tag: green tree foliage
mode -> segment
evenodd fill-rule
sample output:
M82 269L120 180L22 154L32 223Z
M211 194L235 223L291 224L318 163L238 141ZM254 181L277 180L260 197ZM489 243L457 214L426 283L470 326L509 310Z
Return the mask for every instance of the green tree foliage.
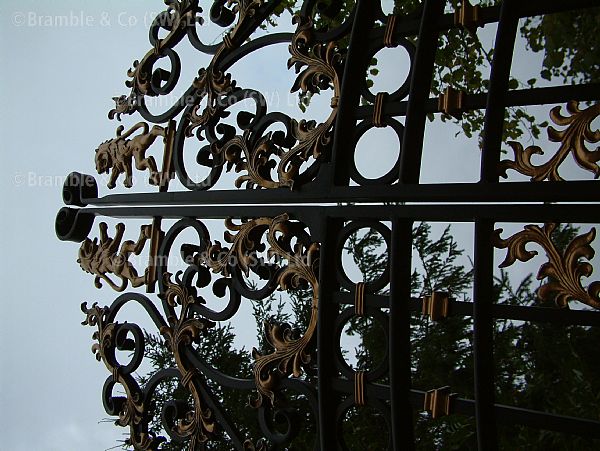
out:
M524 22L520 30L522 35L526 37L528 46L533 52L543 52L544 56L542 69L539 75L546 80L550 80L554 77L572 83L591 83L600 81L600 35L596 32L600 18L600 7L579 11L570 11L558 14L525 18ZM534 84L536 80L532 79L529 84Z
M208 364L224 373L234 377L247 378L252 377L251 362L248 353L245 349L235 349L233 343L235 336L234 331L230 324L223 324L217 323L195 349L198 355ZM207 384L213 395L217 399L225 406L234 408L235 419L239 422L240 430L250 436L257 436L258 428L255 411L248 405L248 394L240 391L226 389L209 379L205 379ZM190 393L182 387L177 379L170 379L160 384L153 399L155 414L149 426L150 431L156 435L168 436L164 430L161 421L160 413L164 404L172 399L186 401L189 406L193 405ZM153 374L163 369L176 368L176 363L163 338L145 331L145 339L146 343L145 358L152 368L149 375L138 375L137 380L141 386L145 385ZM224 435L217 430L217 438L211 446L210 450L221 451L230 451L229 443ZM171 442L163 444L161 449L167 451L179 451L187 449L185 443Z
M600 78L600 35L593 32L600 21L600 8L590 8L542 16L524 18L520 30L520 36L526 42L526 47L534 52L543 52L543 60L538 74L541 79L569 83L597 82ZM431 97L437 97L449 87L471 94L485 93L490 85L488 75L493 57L493 46L486 46L482 41L482 31L476 33L463 29L455 28L440 34L431 89ZM525 135L531 140L539 138L542 129L548 125L546 118L538 119L524 107L508 107L506 111L504 131L504 139L515 140ZM478 137L481 142L484 120L484 110L465 111L459 118L447 115L441 115L442 122L450 121L458 125L466 138ZM343 0L341 10L334 18L317 13L316 28L334 28L347 20L356 0ZM270 19L270 25L275 26L285 12L292 14L298 11L299 0L284 0L275 11L274 17ZM418 0L394 0L393 14L406 15L415 11L422 2ZM521 80L511 76L509 89L531 88L539 81L537 77ZM373 58L368 73L367 86L372 87L374 77L381 76L377 67L377 58ZM299 94L299 105L303 112L310 101L310 94ZM498 5L502 0L481 0L473 3L483 7ZM460 4L461 0L449 0L447 11L455 10ZM333 0L323 0L320 4L329 5ZM416 44L416 36L408 39ZM435 116L431 113L428 118L433 121ZM341 42L340 47L345 48L345 44Z

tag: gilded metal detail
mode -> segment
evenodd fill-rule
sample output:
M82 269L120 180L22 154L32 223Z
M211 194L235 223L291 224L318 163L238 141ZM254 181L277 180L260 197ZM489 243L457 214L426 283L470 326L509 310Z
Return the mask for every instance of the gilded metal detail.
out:
M160 191L167 191L170 181L174 177L174 172L172 167L173 151L176 129L176 121L171 120L166 130L165 141L165 146L163 155L163 159L160 183Z
M146 242L152 235L152 228L149 224L142 226L137 242L129 240L121 243L126 226L122 223L116 224L116 233L114 238L110 238L107 233L108 225L102 221L99 226L100 234L100 241L95 237L93 241L87 238L83 241L80 247L77 261L83 270L95 275L94 285L101 289L103 280L112 288L119 292L124 291L130 282L133 287L138 287L146 284L146 275L138 276L138 272L129 260L131 254L139 255L142 251ZM107 275L112 274L121 280L120 286Z
M590 261L594 257L595 251L590 245L596 234L595 227L586 233L575 237L562 252L552 240L552 234L558 225L554 223L547 223L542 227L535 225L525 225L524 230L506 239L501 238L502 229L496 229L493 241L496 248L507 249L506 257L499 267L503 268L510 266L517 260L525 262L537 255L537 251L529 251L524 247L529 243L535 243L542 246L549 260L541 266L537 275L538 280L547 280L538 289L537 296L540 301L547 302L553 301L557 306L567 308L569 301L576 300L595 308L600 308L600 281L594 281L585 290L581 283L581 278L590 276L594 269L589 262L581 261L582 257Z
M145 283L147 292L152 294L155 290L155 285L157 280L157 276L156 272L159 248L161 241L164 237L164 234L161 229L161 218L155 216L151 228L151 232L149 254L149 260Z
M294 67L299 73L290 91L315 94L324 89L332 88L334 92L331 103L332 110L325 122L317 125L315 121L291 121L291 136L295 143L287 150L284 142L271 133L258 137L249 129L222 144L217 143L213 145L212 152L228 164L228 168L235 167L235 171L245 173L236 180L235 184L238 188L246 184L247 188L261 187L266 188L293 187L301 166L311 158L318 159L326 152L332 141L332 131L337 113L337 105L341 87L340 78L342 55L336 42L322 43L315 43L313 39L314 28L312 19L297 15L293 17L297 27L289 48L291 56L288 62L288 68ZM277 166L276 179L271 178L271 170ZM273 157L280 158L278 163Z
M391 48L396 45L393 38L395 32L397 21L398 16L394 15L395 14L391 14L387 16L387 20L385 29L383 42L386 47Z
M123 134L124 126L119 126L116 133L116 138L104 142L96 149L95 158L96 169L99 174L111 172L107 185L110 189L115 188L117 180L120 174L125 173L124 186L128 188L133 187L132 176L132 164L134 160L137 170L148 170L150 174L149 182L154 185L159 185L161 181L161 176L157 169L156 162L152 156L146 157L145 153L159 136L166 137L165 128L155 125L150 129L148 124L140 122ZM129 140L130 135L141 129L142 133Z
M437 292L433 292L433 294L428 296L423 296L422 313L424 315L428 315L432 321L438 321L448 317L450 304L448 293Z
M148 423L149 407L143 392L132 374L124 369L117 360L115 353L116 349L126 349L126 343L125 334L121 332L123 324L105 321L108 311L107 307L101 308L95 302L89 310L86 303L82 303L81 310L86 314L86 318L81 324L97 327L97 331L93 333L93 339L97 341L92 347L92 351L98 361L102 361L112 376L110 380L110 385L120 384L125 391L125 397L112 397L111 406L117 416L116 424L123 427L130 427L130 436L127 441L137 451L152 451L157 450L160 444L166 440L162 437L156 437L148 432Z
M225 110L232 104L240 100L234 97L249 94L260 106L261 114L246 113L253 118L238 123L242 129L241 134L235 134L235 128L221 129L222 139L210 138L210 163L204 163L213 167L224 166L241 174L235 182L236 187L259 188L293 187L299 177L301 166L311 159L318 160L329 151L332 141L332 131L337 113L337 105L341 90L341 77L343 54L336 42L320 42L316 40L312 17L294 15L293 22L298 25L289 47L291 57L288 62L288 68L294 67L298 75L290 91L305 94L316 94L325 89L332 89L331 112L325 122L318 124L312 120L297 121L287 117L282 122L287 130L283 137L280 132L266 132L254 128L264 113L263 97L258 92L240 89L224 67L224 61L241 47L256 24L255 17L272 7L262 0L224 0L215 3L211 9L211 16L220 26L228 26L238 19L214 50L212 58L207 67L200 69L186 95L179 100L180 105L195 105L185 113L184 119L189 123L183 128L188 138L195 133L199 139L215 135L214 129L222 118L230 114ZM130 80L125 84L132 89L130 95L114 98L116 105L108 117L120 119L121 114L132 114L137 111L145 112L144 96L155 96L167 94L173 89L180 72L179 58L173 49L187 33L194 44L195 23L201 23L198 1L183 1L167 0L168 11L160 15L151 28L151 41L155 45L141 61L136 61L128 73ZM156 61L166 57L171 61L172 72L154 68ZM163 40L157 37L159 27L170 31ZM214 180L201 187L212 186Z
M473 33L476 31L477 27L481 26L480 15L480 6L478 5L472 6L468 0L463 0L459 9L454 12L454 23L468 30Z
M376 95L374 107L373 112L373 116L372 120L375 127L384 127L387 125L383 121L383 105L389 93L381 92Z
M238 15L238 20L235 26L224 36L223 41L216 52L207 68L200 69L196 78L192 84L200 98L207 97L207 106L200 112L201 106L197 105L192 112L189 125L186 130L186 135L191 137L195 129L208 123L217 113L219 109L219 99L233 92L236 88L236 81L231 79L231 74L224 73L217 68L219 61L236 46L240 44L238 34L249 18L253 16L258 8L263 4L263 0L232 0L227 3L233 6L232 13Z
M429 411L433 419L434 419L451 414L453 399L458 395L455 393L451 393L450 386L447 386L432 390L425 393L424 404L424 410Z
M361 407L365 405L365 371L358 371L354 373L355 378L354 381L354 393L355 405Z
M438 101L438 110L453 117L460 118L464 109L465 95L464 91L457 90L451 87L447 87L444 93L440 94Z
M181 310L179 318L169 317L169 326L163 326L159 332L165 337L166 343L173 355L178 369L182 376L181 383L192 395L195 407L187 413L175 426L175 431L180 437L190 438L190 449L195 451L197 445L206 442L215 431L215 422L211 411L204 406L202 400L197 379L198 375L197 371L189 361L183 357L184 352L191 347L194 343L198 344L201 338L209 328L213 327L215 323L203 318L196 318L190 311L190 307L197 302L201 302L194 290L190 291L180 280L170 281L171 274L165 273L163 278L167 288L163 296L171 307L180 306Z
M314 43L313 38L314 26L312 18L308 18L296 15L293 20L298 26L289 48L292 55L288 62L288 68L295 67L299 74L290 92L310 93L314 94L323 89L332 88L334 93L331 102L332 111L324 123L316 125L314 121L294 121L293 131L294 137L298 140L298 144L282 156L278 169L278 175L281 180L292 180L298 171L298 164L293 162L298 158L306 162L311 155L317 160L329 146L332 139L332 130L338 110L338 103L341 90L340 75L342 64L342 55L336 42L330 42L326 44Z
M556 125L566 127L560 131L551 126L547 128L548 137L551 142L561 142L560 148L552 158L542 165L537 166L532 163L531 159L533 155L543 155L544 153L539 146L532 145L524 149L520 143L512 141L508 142L514 153L514 160L504 160L499 163L500 174L505 178L507 169L512 169L520 173L531 177L531 181L564 181L558 172L560 166L570 153L578 165L585 170L592 172L596 178L600 177L600 167L597 163L600 159L600 148L591 151L587 148L586 143L594 144L600 142L600 130L591 130L591 124L600 114L600 103L596 103L584 109L580 109L578 101L571 101L567 103L566 109L569 114L565 116L561 115L561 106L554 107L550 112L550 118Z
M205 263L215 272L228 276L235 267L248 275L255 258L255 253L262 249L261 240L265 234L270 247L267 251L268 258L275 257L285 259L288 263L277 272L276 282L280 289L285 291L298 288L308 284L312 289L313 294L310 320L307 329L300 338L296 338L296 334L288 324L264 324L265 338L275 350L272 354L262 355L258 350L253 349L255 383L258 390L258 398L252 402L255 407L261 406L265 397L273 404L275 401L275 392L279 378L291 375L299 378L302 374L302 367L310 362L313 342L317 323L318 301L318 268L320 245L316 243L305 244L299 239L295 245L291 245L293 239L302 236L305 232L302 224L289 221L289 216L285 214L274 218L259 218L237 225L229 220L225 223L228 229L238 233L234 235L228 232L225 236L226 241L231 244L231 248L222 247L218 241L209 246Z
M124 84L132 89L128 96L113 97L116 107L109 112L109 119L120 118L122 114L132 114L137 111L140 103L139 98L144 95L155 96L159 94L159 88L157 84L163 76L171 75L160 69L154 73L153 66L162 56L167 55L174 58L171 48L179 42L186 34L188 27L202 20L195 15L198 11L198 0L164 0L167 7L166 14L160 16L164 21L163 25L169 32L163 39L156 39L154 48L148 51L141 61L137 60L133 61L133 67L128 70L127 75L130 79Z
M364 316L365 312L365 303L364 296L365 286L364 282L360 282L356 284L355 291L355 297L354 301L355 305L355 314L358 316Z

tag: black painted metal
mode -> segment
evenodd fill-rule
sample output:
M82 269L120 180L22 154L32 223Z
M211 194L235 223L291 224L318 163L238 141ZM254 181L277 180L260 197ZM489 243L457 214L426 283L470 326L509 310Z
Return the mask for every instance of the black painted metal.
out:
M439 113L437 99L428 98L438 35L456 26L452 14L443 14L443 0L425 0L419 10L398 22L393 39L406 43L406 37L416 38L408 94L388 97L383 106L383 121L402 135L398 170L390 179L370 181L357 177L354 159L357 135L373 127L373 105L360 105L361 94L365 98L364 74L374 50L382 47L384 26L375 25L375 19L385 22L385 15L373 0L359 0L352 13L337 29L316 32L317 42L348 38L337 118L329 153L311 162L293 189L249 190L213 190L224 164L199 154L198 161L212 170L210 176L200 184L189 179L182 154L187 119L200 98L194 89L188 89L180 102L162 114L152 115L139 97L137 113L152 123L165 123L185 111L176 134L172 168L188 191L99 195L94 179L77 173L68 179L63 196L66 205L57 216L56 231L60 239L80 242L88 236L96 217L180 219L166 234L159 254L168 256L173 241L183 229L193 227L202 242L208 233L200 221L210 219L275 217L284 213L306 225L313 241L320 242L319 307L316 341L317 385L290 378L282 380L281 388L305 395L317 419L315 449L326 451L345 448L340 427L344 413L352 406L354 387L337 355L336 331L353 303L353 290L339 266L340 238L348 228L373 227L388 237L389 269L381 284L390 283L390 296L379 295L373 285L367 285L365 296L369 314L387 317L388 357L383 370L390 377L387 385L371 382L367 375L366 390L367 404L381 412L390 429L390 450L414 448L413 410L422 410L425 393L411 388L410 314L421 310L421 299L411 298L411 228L414 221L469 222L475 226L474 302L452 301L449 314L474 317L475 398L454 400L454 412L476 418L479 450L497 448L496 423L513 424L600 438L600 422L499 405L494 402L493 348L493 320L503 319L600 326L600 313L593 311L570 311L492 304L493 250L491 238L495 223L563 222L600 223L600 209L589 206L600 201L597 181L555 182L498 182L504 110L509 106L560 103L569 100L598 100L600 84L513 90L507 90L518 18L598 5L594 1L561 2L504 0L501 7L481 8L481 23L499 23L489 93L466 96L465 109L486 109L480 183L419 184L426 113ZM188 356L201 375L201 392L217 420L232 440L232 447L243 450L245 437L212 394L206 379L230 388L251 392L255 382L223 375L191 351ZM275 34L243 43L280 2L273 0L265 3L239 33L237 47L217 64L224 71L259 48L292 40L292 33ZM229 94L235 102L247 97L257 102L246 130L259 134L271 123L281 123L289 135L292 119L280 113L268 113L259 93L249 89ZM223 312L204 311L203 315L212 320L226 319L237 312L241 296L256 298L265 294L229 280L230 304ZM153 302L141 294L120 295L111 308L112 318L126 302L140 302L159 328L166 324ZM275 447L283 449L292 432L282 434L272 430L272 407L262 406L257 411L262 431ZM169 93L179 75L178 57L168 52L173 71L158 73L166 85L155 86L151 96ZM219 45L204 45L192 27L185 32L196 49L214 55ZM207 124L203 130L212 145L221 139L217 120ZM310 17L318 3L313 0L304 1L301 13ZM161 295L165 290L163 281L159 281ZM163 301L165 313L172 309Z

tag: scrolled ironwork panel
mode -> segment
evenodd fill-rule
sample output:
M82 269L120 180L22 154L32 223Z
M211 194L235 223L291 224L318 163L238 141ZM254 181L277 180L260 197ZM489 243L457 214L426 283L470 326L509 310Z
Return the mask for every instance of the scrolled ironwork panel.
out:
M583 283L593 272L595 224L600 223L598 181L567 181L562 177L568 159L598 179L598 111L598 83L593 79L571 86L511 88L514 45L520 20L598 6L590 0L563 3L502 1L489 6L438 0L395 2L394 12L385 15L380 1L298 0L291 16L292 32L262 33L290 2L279 0L165 0L166 9L149 26L149 50L127 70L127 93L116 98L109 120L137 119L90 152L90 167L108 178L100 184L93 176L74 172L67 177L55 226L58 239L79 243L73 259L94 278L99 297L121 293L109 306L81 304L85 325L94 328L92 352L109 372L101 392L105 411L130 433L125 444L136 450L191 449L283 450L288 449L423 449L461 436L463 448L494 449L509 439L502 425L580 436L591 443L600 438L600 422L588 416L523 405L501 398L496 371L504 363L493 354L501 337L496 322L544 324L575 331L599 327L600 282ZM425 127L427 117L461 118L479 112L483 124L478 183L421 183ZM232 67L265 47L287 43L288 62L277 69L295 72L289 89L302 101L321 95L328 99L324 120L299 119L272 108L265 93L239 83ZM441 282L419 290L418 246L438 256L422 263L423 270L460 254L452 244L424 240L421 221L472 224L474 253L469 255L473 289L461 299ZM457 31L467 44L485 24L497 24L489 86L475 87L444 81L439 59L440 40ZM448 386L458 370L449 367L441 381L422 377L416 356L425 329L435 339L464 321L471 324L468 334L452 343L458 348L470 342L462 391ZM536 162L542 147L504 138L504 114L509 108L551 104L548 139L559 147L545 162ZM536 256L535 245L548 257L536 273L541 286L533 293L538 302L502 303L498 294L498 277ZM356 157L359 140L373 129L391 130L398 155L379 177L368 178ZM281 315L263 318L258 346L245 354L229 345L226 324L279 297ZM390 93L372 90L373 59L381 49L405 49L409 64ZM188 86L181 86L180 44L185 41L210 59ZM183 94L167 111L152 114L145 102L174 93L176 87ZM138 304L154 331L122 319L124 307ZM131 188L138 173L148 179L150 192L102 195L106 189ZM567 243L557 243L554 234L560 223L585 224ZM141 377L136 373L155 358L153 345L165 360L153 374ZM209 20L223 33L210 45L203 37L203 22ZM438 342L430 367L447 365L443 342ZM361 357L351 357L345 338L360 340ZM528 182L498 181L514 172L532 179ZM499 224L517 224L524 228L507 237ZM185 146L196 146L195 164L183 155ZM357 279L347 265L353 257L363 277ZM203 179L191 179L197 169L207 170ZM373 162L381 157L376 147L368 153ZM224 171L237 174L229 187ZM184 190L176 191L170 182L176 178ZM502 157L503 145L513 153ZM284 308L298 309L286 317Z

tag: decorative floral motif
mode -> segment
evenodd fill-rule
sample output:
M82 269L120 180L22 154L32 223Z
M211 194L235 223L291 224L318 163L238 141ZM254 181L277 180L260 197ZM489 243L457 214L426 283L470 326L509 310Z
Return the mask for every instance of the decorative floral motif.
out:
M593 271L592 264L580 260L584 258L591 261L595 253L590 244L595 238L596 231L593 227L589 232L574 238L562 252L557 247L552 240L552 234L558 225L553 223L547 223L542 228L536 225L528 225L521 231L507 239L500 238L503 229L496 230L493 241L496 248L507 249L507 256L500 266L502 268L510 266L517 260L525 262L537 255L537 251L530 251L525 248L528 243L535 243L540 245L547 254L548 261L541 266L537 276L538 280L546 280L537 291L538 298L544 302L554 301L558 307L568 307L569 301L576 300L600 310L600 282L596 281L590 284L587 289L582 288L581 277L589 277Z
M512 141L508 143L514 152L515 160L504 160L500 162L499 167L502 176L507 178L506 169L512 169L525 175L530 176L532 181L542 181L546 179L550 181L564 181L557 171L567 156L571 153L577 164L582 168L593 173L596 178L600 177L600 167L597 163L600 159L600 147L593 151L588 150L585 143L596 143L600 141L600 130L592 131L591 124L600 114L600 103L595 104L583 110L579 109L579 102L571 101L567 103L568 117L560 114L561 106L553 107L550 113L550 117L555 124L567 128L560 131L551 126L547 129L549 141L560 142L561 146L555 155L545 163L539 166L534 165L531 161L533 155L543 155L544 153L539 146L530 146L524 149L520 143Z
M293 22L298 25L289 48L292 57L288 60L288 68L294 67L299 74L290 91L315 94L322 90L331 88L334 92L331 104L332 110L326 121L318 125L315 121L291 121L291 135L294 143L287 151L284 146L276 144L272 133L258 137L248 130L223 144L216 143L212 150L214 154L223 156L225 161L235 166L236 172L247 172L236 180L236 186L240 187L245 183L247 188L259 187L266 188L293 187L300 172L301 166L312 158L317 159L327 152L332 141L332 131L337 113L337 107L340 90L340 75L342 67L342 54L335 42L324 43L315 43L313 39L314 29L312 19L296 15ZM277 179L273 180L271 172L277 166ZM278 162L271 157L279 157Z
M182 375L181 383L192 395L194 402L194 409L189 411L177 424L174 431L181 437L190 438L189 450L194 450L201 444L207 441L215 431L216 424L211 411L204 407L197 379L198 375L197 370L183 356L184 352L190 349L193 343L198 344L207 330L216 324L208 320L196 318L190 311L190 306L199 301L194 290L187 287L176 276L176 282L170 282L171 274L165 272L164 281L167 288L164 295L168 303L173 307L180 305L181 311L179 318L169 317L170 326L163 326L159 332L165 337L166 344L173 354L177 367Z
M238 189L245 183L247 188L261 187L266 188L293 187L293 179L286 179L275 181L272 179L271 172L276 163L271 157L281 155L281 149L274 144L271 133L268 133L262 137L253 145L250 131L246 130L242 136L235 136L230 140L220 149L216 151L224 156L229 165L235 165L235 171L238 173L246 171L246 174L236 178L235 185Z
M225 34L222 43L216 52L207 68L200 69L193 85L198 96L202 98L207 97L207 106L201 112L201 106L197 105L192 112L189 125L186 129L186 136L192 136L194 130L206 124L217 115L219 108L219 99L235 91L237 82L232 81L231 74L226 74L217 69L219 62L235 47L241 44L240 34L242 29L247 25L248 20L252 18L263 4L263 0L227 0L226 5L232 8L230 14L237 15L238 20L235 26ZM226 3L222 0L219 3Z
M314 43L313 38L314 26L312 18L295 15L294 20L298 27L290 45L289 50L292 56L288 61L288 68L295 67L299 73L290 92L299 91L303 94L310 93L315 94L324 89L332 88L334 93L331 102L332 111L324 123L317 125L315 121L293 121L293 134L299 143L289 151L283 153L278 169L278 175L281 181L293 181L299 169L298 161L307 161L311 156L317 160L329 147L332 140L332 128L337 116L339 95L341 90L340 79L340 73L342 69L342 54L336 42L322 43Z
M291 375L299 378L302 374L302 367L310 363L314 334L316 330L318 306L318 267L320 244L307 241L308 236L301 223L290 221L288 215L284 214L275 218L259 218L237 225L228 219L226 227L237 234L226 232L225 237L231 248L222 247L218 241L208 247L205 262L214 272L229 276L234 269L240 270L247 276L256 260L256 252L263 250L261 240L264 234L270 246L267 252L268 258L276 257L287 260L287 266L281 267L275 276L275 281L281 290L295 289L307 284L312 288L313 296L310 321L305 334L299 337L288 324L276 325L265 323L264 328L265 336L269 344L276 350L272 353L264 355L254 348L253 355L255 360L254 374L259 396L252 404L256 407L261 405L265 397L274 403L279 378ZM292 246L294 238L297 242Z

